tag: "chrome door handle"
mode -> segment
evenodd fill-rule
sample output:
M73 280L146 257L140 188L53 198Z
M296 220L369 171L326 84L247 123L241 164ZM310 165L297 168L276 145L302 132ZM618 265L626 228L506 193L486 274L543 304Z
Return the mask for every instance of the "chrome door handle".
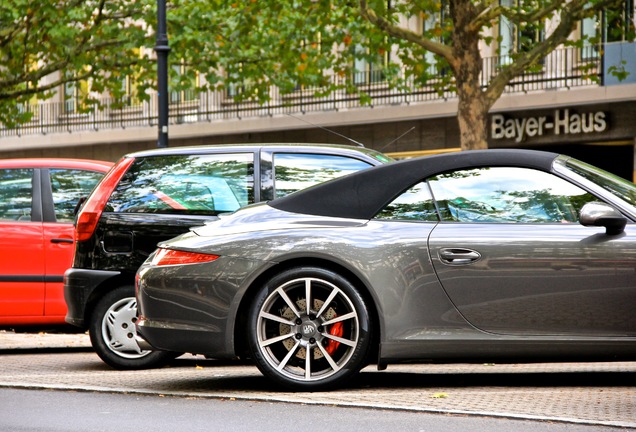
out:
M439 256L442 261L447 264L469 264L477 261L481 258L481 254L478 252L473 250L460 248L441 248L439 251Z

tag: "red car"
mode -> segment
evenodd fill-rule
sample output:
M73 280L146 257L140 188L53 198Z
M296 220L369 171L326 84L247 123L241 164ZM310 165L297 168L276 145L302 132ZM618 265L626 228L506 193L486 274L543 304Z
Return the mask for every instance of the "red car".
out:
M14 327L64 324L67 309L63 293L63 273L71 265L74 249L74 213L80 198L87 196L97 183L112 166L112 162L74 159L39 158L35 159L10 159L0 160L0 327Z

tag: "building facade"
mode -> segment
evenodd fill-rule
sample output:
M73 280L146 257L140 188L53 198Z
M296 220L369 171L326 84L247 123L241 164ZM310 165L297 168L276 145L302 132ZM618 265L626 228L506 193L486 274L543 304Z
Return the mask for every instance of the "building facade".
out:
M370 104L362 104L357 96L343 93L316 99L302 90L290 95L278 95L272 88L272 101L265 105L233 102L231 92L171 93L170 104L169 146L233 143L293 142L356 143L400 157L405 157L458 150L457 97L452 93L443 94L413 85L407 90L392 90L367 70L355 81L369 96ZM589 56L581 47L561 47L544 59L542 71L525 74L512 82L489 113L489 147L494 148L532 148L565 153L606 169L632 181L635 177L636 119L636 44L628 41L605 42ZM96 109L90 112L77 112L69 102L68 92L60 92L59 98L39 104L35 109L32 121L15 129L0 128L0 157L74 157L116 160L126 153L157 147L157 102L155 94L149 102L121 104L118 109ZM619 81L610 71L618 63L629 73ZM484 71L501 59L485 55ZM592 67L582 68L583 63L590 64L590 56ZM630 0L631 16L633 20L633 4Z

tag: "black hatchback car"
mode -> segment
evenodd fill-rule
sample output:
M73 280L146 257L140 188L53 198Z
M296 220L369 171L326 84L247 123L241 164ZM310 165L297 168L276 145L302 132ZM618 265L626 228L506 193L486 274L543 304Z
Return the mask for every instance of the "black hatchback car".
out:
M224 213L229 213L247 205L280 197L315 184L393 160L377 151L354 146L309 144L270 144L266 145L221 145L150 150L126 155L115 165L97 186L82 207L75 220L76 238L73 266L64 275L64 294L68 309L66 321L89 332L92 345L102 360L116 369L131 369L157 366L178 354L144 349L136 336L137 307L134 290L136 270L156 248L158 243L188 231L189 227L200 226Z

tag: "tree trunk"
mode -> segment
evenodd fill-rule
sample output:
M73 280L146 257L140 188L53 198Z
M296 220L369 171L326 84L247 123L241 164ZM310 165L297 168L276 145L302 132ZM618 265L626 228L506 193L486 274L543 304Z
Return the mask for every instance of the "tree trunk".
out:
M461 150L488 149L486 123L489 108L481 88L481 76L483 64L479 48L479 30L471 27L472 22L478 12L471 0L450 0L450 13L455 24L452 36L453 54L451 65L456 82L458 100L458 119L460 134Z
M487 133L488 107L484 106L483 98L478 95L472 94L459 94L458 114L457 115L459 126L461 150L488 149Z

